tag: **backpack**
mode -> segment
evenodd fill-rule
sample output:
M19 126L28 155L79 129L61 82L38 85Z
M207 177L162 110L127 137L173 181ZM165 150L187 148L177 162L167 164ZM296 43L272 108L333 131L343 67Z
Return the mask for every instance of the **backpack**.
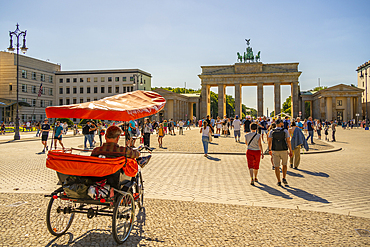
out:
M286 139L285 134L286 136L284 129L274 129L272 133L272 150L277 151L281 151L288 150Z
M85 125L82 130L82 134L86 135L89 134L90 125L89 127L89 125Z

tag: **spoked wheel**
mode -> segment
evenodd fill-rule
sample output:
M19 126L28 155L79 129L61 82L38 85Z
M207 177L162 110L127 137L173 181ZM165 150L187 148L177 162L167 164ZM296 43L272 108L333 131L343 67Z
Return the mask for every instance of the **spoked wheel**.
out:
M142 173L140 171L137 177L136 193L138 193L138 198L137 200L139 209L142 209L140 208L144 207L144 189L142 177Z
M62 235L68 230L72 223L74 218L75 213L71 212L72 208L72 205L70 201L60 199L60 198L55 199L52 197L49 202L49 204L47 210L47 217L46 219L47 227L50 233L55 236L60 236Z
M134 203L134 199L131 193L126 193L128 194L118 196L113 212L112 227L113 235L114 239L118 244L122 244L123 242L127 240L132 229L134 219L135 207Z

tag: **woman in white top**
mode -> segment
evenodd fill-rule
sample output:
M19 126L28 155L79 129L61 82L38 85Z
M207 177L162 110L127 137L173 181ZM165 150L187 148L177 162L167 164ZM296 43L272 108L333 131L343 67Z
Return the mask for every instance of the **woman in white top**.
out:
M217 117L216 127L217 129L216 134L221 134L222 122L220 118L221 117Z
M204 149L204 156L207 157L208 153L208 148L209 138L210 128L207 123L206 121L205 121L202 128L200 128L200 133L202 133L202 141Z

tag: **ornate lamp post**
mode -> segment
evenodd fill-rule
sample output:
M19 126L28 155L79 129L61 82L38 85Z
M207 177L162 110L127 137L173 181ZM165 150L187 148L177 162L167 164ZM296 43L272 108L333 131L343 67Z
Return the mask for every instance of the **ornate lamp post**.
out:
M28 48L26 48L26 34L27 30L25 31L20 31L18 22L16 26L17 27L15 31L11 32L12 31L9 31L10 41L10 45L8 49L8 51L12 52L16 49L14 48L13 47L13 36L15 36L17 40L16 40L17 60L17 91L16 89L17 95L16 113L15 130L14 140L18 140L20 139L19 130L19 111L18 107L19 99L19 47L23 53L27 53L26 52ZM23 46L20 48L19 38L22 37L23 35Z
M138 83L139 85L139 77L140 79L140 84L142 84L142 74L133 74L135 87L136 87L136 90L140 89L139 88Z

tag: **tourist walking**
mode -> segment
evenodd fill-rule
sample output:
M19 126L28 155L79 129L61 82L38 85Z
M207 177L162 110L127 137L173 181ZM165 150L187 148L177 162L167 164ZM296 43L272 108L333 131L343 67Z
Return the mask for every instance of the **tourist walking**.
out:
M136 139L137 130L136 123L134 120L130 120L129 122L128 131L130 139L129 145L130 147L134 147Z
M97 132L99 136L100 146L101 146L103 145L102 136L105 134L102 123L100 122L98 122L97 127Z
M303 145L307 152L309 149L308 144L302 131L297 127L295 122L293 121L292 120L291 127L289 130L289 133L291 137L291 144L293 152L293 154L290 158L290 167L296 169L298 169L298 167L300 163L300 154L301 146Z
M335 135L337 124L332 120L331 119L331 123L332 135L332 142L336 142Z
M275 122L271 123L271 124L268 129L267 137L267 141L268 141L268 137L271 131L276 128L276 123ZM273 170L275 169L273 161L273 159L272 155L270 155L271 159L270 159L272 166L272 170Z
M217 117L216 126L216 134L221 134L222 124L222 122L219 116Z
M325 141L329 141L328 135L329 133L328 134L329 126L330 125L325 124L324 128L325 140Z
M88 141L91 149L93 148L93 142L90 134L91 122L89 121L87 121L85 126L84 126L82 130L82 134L84 135L84 148L85 150L88 149L87 144Z
M248 167L250 172L251 182L250 184L252 185L256 182L258 182L257 176L261 157L264 158L264 155L261 140L261 135L256 132L257 128L257 124L253 123L251 126L251 132L246 134L245 137L247 148L247 152L246 152Z
M178 127L179 125L179 135L183 135L183 129L184 123L182 119L179 121Z
M39 137L41 132L41 126L40 122L37 122L35 125L37 131L36 136L37 137Z
M292 156L292 151L289 133L287 129L283 129L283 123L281 119L276 119L276 128L270 132L268 140L269 154L273 156L273 161L275 168L275 174L278 182L277 185L281 187L280 171L279 167L281 162L282 167L283 175L282 181L286 186L288 183L286 179L287 169L288 149L289 151L289 156Z
M208 155L208 149L209 139L209 135L211 130L209 125L206 122L204 123L202 128L200 128L200 132L202 135L202 140L204 151L204 156L207 157Z
M42 143L44 147L42 153L45 153L45 149L47 151L48 149L47 142L50 129L50 125L48 123L48 119L45 119L43 124L41 126L41 137Z
M316 130L318 137L319 140L321 140L321 137L322 125L320 120L317 120L316 123Z
M268 123L266 119L266 116L264 116L262 120L263 121L260 121L259 125L261 132L261 139L264 144L265 142L263 137L265 133L266 136L266 141L268 137L267 138L267 133Z
M158 133L158 138L159 148L162 148L163 146L162 147L163 143L163 138L165 135L163 125L162 123L159 124Z
M239 119L238 114L237 116L236 114L235 119L232 124L234 130L234 134L235 140L236 142L240 142L240 131L242 123L241 122Z
M5 135L5 124L6 123L2 122L0 130L2 135ZM36 136L38 136L37 134ZM39 130L38 129L38 131L39 131Z
M144 123L144 127L143 132L144 146L150 147L150 137L152 130L152 126L149 120L149 118L146 118ZM166 132L164 129L164 133Z
M250 117L247 116L245 121L244 122L244 131L245 133L249 133L251 130L250 131L250 126L252 122L251 123Z
M312 121L312 117L309 117L308 121L307 122L307 130L309 134L306 139L306 142L311 136L311 144L316 144L313 141L314 123Z
M63 151L64 150L64 146L62 142L63 127L61 123L59 122L61 121L57 121L56 124L56 125L54 129L54 149L57 149L57 141L59 141L59 143L62 147Z

